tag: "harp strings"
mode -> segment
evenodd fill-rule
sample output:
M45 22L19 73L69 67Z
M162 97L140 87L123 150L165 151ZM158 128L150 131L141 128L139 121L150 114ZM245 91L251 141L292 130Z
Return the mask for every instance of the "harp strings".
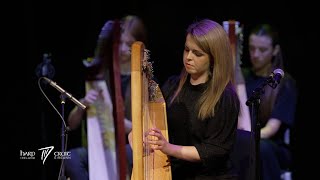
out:
M154 127L155 123L154 111L153 111L151 105L150 107L150 102L152 98L153 94L154 93L149 91L153 88L150 88L150 83L153 77L153 73L152 64L148 61L150 56L149 55L150 51L146 49L144 51L144 56L142 60L142 70L143 68L142 75L142 88L143 94L142 99L143 105L143 138L146 138L147 133L148 133L150 128ZM150 145L146 144L144 144L144 167L145 165L144 172L144 179L147 180L153 180L154 178L153 170L154 168L154 153L153 153ZM148 137L149 139L154 140L155 137Z

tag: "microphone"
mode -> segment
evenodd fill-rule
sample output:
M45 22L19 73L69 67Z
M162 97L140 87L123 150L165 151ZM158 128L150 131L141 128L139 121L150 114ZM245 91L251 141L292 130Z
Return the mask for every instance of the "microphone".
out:
M277 87L276 86L280 83L280 81L284 76L284 71L281 69L275 69L271 74L267 80L269 84L269 87L270 85L273 89Z
M48 78L44 77L43 77L51 86L55 88L60 92L64 94L72 101L81 108L84 109L87 107L84 105L79 101L75 98L69 93L62 88L56 84L57 83L53 81Z
M48 54L44 54L43 57L43 62L39 64L36 68L36 73L37 77L42 77L42 76L46 77L51 78L54 76L55 72L55 70L52 64L51 65L51 60L50 56L52 55Z
M284 77L284 71L281 69L275 69L273 72L273 77L275 81L279 84L282 77Z
M270 76L263 81L259 86L255 88L251 95L246 102L246 105L249 106L253 103L258 99L260 98L260 95L264 93L264 88L267 84L274 89L275 89L280 82L281 78L285 77L284 76L284 71L281 69L275 69L270 75Z

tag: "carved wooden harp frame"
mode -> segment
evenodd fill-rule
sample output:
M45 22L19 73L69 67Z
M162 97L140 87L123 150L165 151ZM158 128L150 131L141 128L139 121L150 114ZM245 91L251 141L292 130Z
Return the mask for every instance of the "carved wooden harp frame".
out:
M143 140L145 132L152 127L156 127L160 129L163 135L168 139L167 121L166 114L166 105L160 89L157 83L152 80L153 76L153 72L151 64L148 60L148 52L142 42L137 41L133 43L131 51L131 86L132 108L132 138L133 160L133 167L131 179L134 180L171 180L171 168L168 156L157 150L150 152L147 147L143 147Z

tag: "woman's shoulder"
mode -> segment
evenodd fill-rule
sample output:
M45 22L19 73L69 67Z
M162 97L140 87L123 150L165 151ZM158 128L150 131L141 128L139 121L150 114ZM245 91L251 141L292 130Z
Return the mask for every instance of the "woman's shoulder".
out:
M177 75L173 75L171 76L165 81L161 87L161 88L164 93L165 97L172 93L176 88L178 85L180 77Z
M281 88L281 91L285 91L286 93L288 92L292 92L297 93L298 89L297 88L296 80L287 72L285 72L284 76L281 80L280 84Z
M235 86L231 83L229 83L228 85L227 83L226 89L225 87L224 94L225 94L229 96L237 96L236 90Z
M237 93L235 88L230 82L226 87L222 95L224 99L225 100L226 100L233 103L238 103L239 101Z

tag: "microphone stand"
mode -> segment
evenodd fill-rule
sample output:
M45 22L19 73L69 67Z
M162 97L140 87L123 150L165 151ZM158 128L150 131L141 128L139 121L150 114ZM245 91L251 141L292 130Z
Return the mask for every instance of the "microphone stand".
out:
M66 180L64 165L65 153L65 139L67 139L67 133L69 130L69 129L66 124L64 118L64 108L66 96L78 106L83 109L84 109L87 107L69 93L59 86L54 82L48 78L44 77L41 78L43 78L53 87L57 89L61 94L60 96L61 102L61 107L62 113L61 111L61 116L63 123L61 129L61 139L62 157L61 166L59 172L59 180Z
M277 85L273 79L269 77L255 89L247 101L246 100L246 105L251 107L250 108L250 113L251 119L255 125L254 128L253 132L255 137L255 162L254 160L255 169L254 178L250 178L255 180L259 180L261 179L260 168L260 136L261 126L258 116L259 118L259 110L261 99L260 95L264 94L264 87L269 84L269 86L273 88L274 89Z
M68 128L65 128L65 124L63 123L62 122L61 131L61 147L62 155L66 154L65 153L65 138L67 135ZM60 167L61 169L59 175L59 180L66 180L64 164L64 157L62 157L61 162L61 167ZM64 121L64 108L66 96L65 93L61 93L60 97L61 101L61 112L62 110L61 114Z
M258 116L260 104L261 98L260 100L260 95L264 93L263 92L260 88L259 91L254 91L254 95L250 102L249 103L249 99L246 103L247 106L250 106L250 116L253 123L255 125L253 131L255 143L255 147L254 151L255 157L255 161L253 161L255 169L254 177L250 179L256 180L260 180L260 133L261 127L260 122Z

